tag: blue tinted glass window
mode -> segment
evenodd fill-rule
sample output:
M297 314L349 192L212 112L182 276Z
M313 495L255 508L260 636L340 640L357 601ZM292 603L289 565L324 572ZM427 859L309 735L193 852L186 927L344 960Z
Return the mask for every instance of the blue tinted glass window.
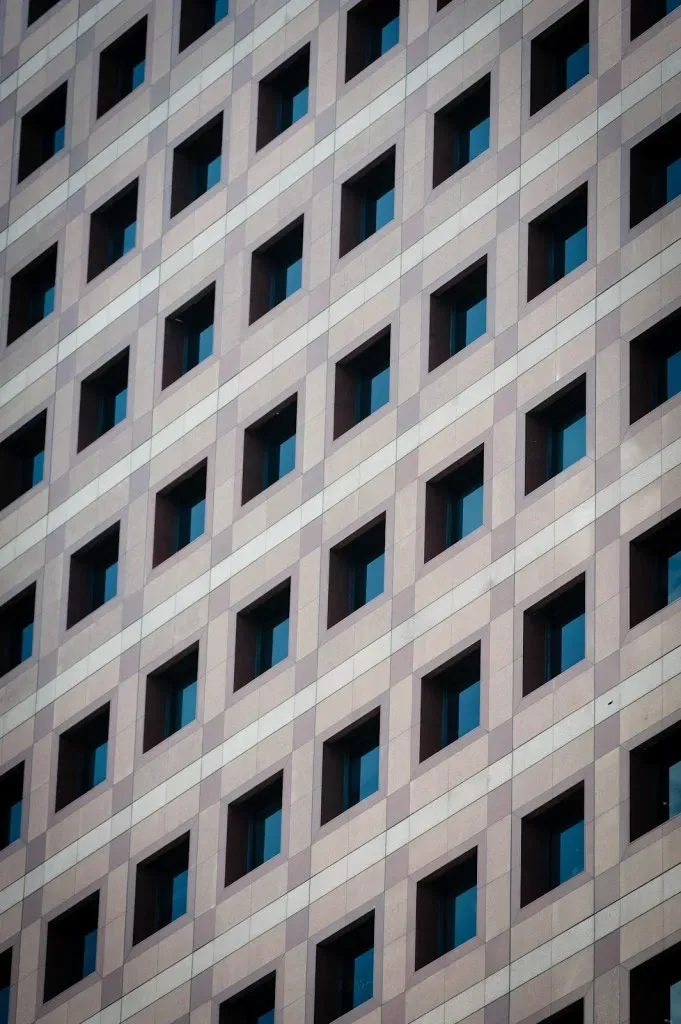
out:
M281 828L282 812L280 800L276 801L270 800L265 806L255 809L249 824L249 844L247 868L251 870L279 854L281 847Z
M308 108L308 104L309 88L306 86L292 96L292 112L291 119L293 124L307 114Z
M94 972L96 968L97 938L97 930L93 929L85 934L83 938L83 947L82 976L86 977Z
M373 984L374 950L370 948L354 957L352 967L352 1008L359 1006L373 997Z
M53 312L55 303L55 286L51 286L46 289L43 294L43 310L42 314L44 318Z
M32 457L31 474L31 486L35 486L42 481L44 473L44 460L45 454L44 450L38 452Z
M666 8L665 6L666 13L670 13L678 8L681 4L681 0L666 0Z
M371 740L362 747L348 751L345 761L345 783L344 806L349 808L378 790L379 756L379 747Z
M681 1024L681 980L670 985L670 1013L669 1024ZM681 1L678 0L677 6Z
M389 394L390 378L389 365L373 373L369 369L358 378L356 397L356 421L359 422L389 402Z
M490 122L489 117L485 117L477 124L471 127L469 134L469 141L468 145L469 151L469 161L473 159L489 148L490 130Z
M263 487L269 487L295 468L295 456L296 438L294 421L293 432L287 437L275 439L268 443L265 451Z
M228 0L215 0L214 13L214 17L215 23L228 15Z
M377 196L366 196L362 204L361 239L365 240L379 230L394 218L394 187Z
M582 660L585 656L585 616L583 611L566 621L553 624L550 629L549 647L549 668L550 674L548 678L552 678Z
M573 270L587 260L587 228L584 226L567 235L564 242L564 274L568 274Z
M465 295L452 306L450 322L450 355L460 351L486 332L486 296Z
M103 589L102 604L116 596L117 588L117 561L103 569L102 580Z
M256 675L263 673L286 658L288 654L289 632L289 621L288 612L283 612L271 620L258 626L256 634Z
M123 230L122 248L122 252L126 253L135 247L136 239L136 221L133 222L125 226Z
M356 610L382 593L384 588L384 552L365 562L361 562L351 568L351 611Z
M28 623L21 629L20 650L20 661L22 662L31 657L33 646L33 623Z
M681 349L669 356L665 361L665 377L664 398L668 399L681 392Z
M188 881L188 871L185 869L174 875L171 882L171 920L175 920L186 913L187 905Z
M442 955L474 937L477 931L477 858L472 858L457 867L436 883L437 889L438 918L437 925L438 933L437 937L438 955Z
M565 65L565 89L569 88L586 76L589 72L589 44L585 43L567 55Z
M87 751L85 761L84 793L85 792L100 784L106 778L108 745L107 741L98 744Z
M681 759L669 766L668 771L668 802L669 818L681 813Z
M10 992L10 987L8 986L0 988L0 1024L8 1024L9 1018Z
M131 85L133 90L144 83L145 69L145 61L143 60L132 67L132 80Z
M203 534L205 527L205 499L201 499L190 505L187 505L178 510L176 517L176 528L175 549L179 550Z
M681 156L668 164L666 170L666 202L670 202L678 196L681 192Z
M274 1024L274 1010L273 1008L258 1015L255 1019L255 1024Z
M453 679L449 682L444 684L443 697L443 720L442 743L443 747L455 741L476 727L480 724L480 679L471 679L468 671L461 680L455 670Z
M586 455L586 416L576 412L570 419L554 427L548 437L548 477L550 478L556 475Z
M55 154L63 148L65 143L65 126L63 125L55 130L53 138L53 151Z
M380 53L382 54L386 52L398 43L399 39L399 17L395 17L381 28L380 33Z
M170 685L166 697L166 736L171 735L196 719L197 680L182 684Z
M457 542L482 525L483 521L483 511L484 489L482 484L472 483L448 499L447 510L446 547Z
M283 93L279 96L278 117L278 132L282 132L307 114L308 110L309 87L306 85L295 91Z
M275 306L291 295L301 287L302 283L302 257L285 266L280 267L273 271L271 282L271 306Z
M117 391L99 394L98 403L98 431L100 435L111 429L126 417L127 409L127 386Z
M558 829L553 835L552 864L552 886L559 885L580 873L584 871L584 820L580 820Z
M219 183L221 174L221 157L217 156L207 164L206 173L206 189L209 189L218 183Z
M8 843L12 843L21 837L22 805L22 801L19 800L10 805L8 815Z
M681 549L669 556L667 563L667 604L681 598Z
M212 354L213 348L213 324L211 323L202 329L194 330L188 330L184 341L182 365L182 370L184 374Z
M448 913L448 927L447 944L449 950L457 947L475 936L477 928L476 922L477 910L477 887L474 886L452 895L449 900Z

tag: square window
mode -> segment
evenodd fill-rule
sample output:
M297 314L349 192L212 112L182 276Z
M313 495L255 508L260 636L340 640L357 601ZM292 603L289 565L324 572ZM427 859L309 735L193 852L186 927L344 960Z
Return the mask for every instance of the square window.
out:
M399 43L399 0L363 0L348 11L347 22L345 81L349 81Z
M531 41L531 55L530 113L534 114L589 74L589 7L588 0L583 1Z
M678 1024L681 1019L681 943L677 943L629 971L629 994L630 1024L659 1024Z
M373 998L374 948L374 912L317 946L316 955L314 1024L327 1024Z
M189 866L189 832L159 852L139 863L136 872L133 932L133 944L137 944L187 913Z
M394 219L395 183L395 147L343 185L341 194L340 255L342 257Z
M0 776L0 849L4 849L21 838L24 782L24 766L23 762Z
M420 738L420 761L424 761L440 750L453 743L480 725L480 645L458 656L446 665L425 676L421 683Z
M215 284L211 284L206 290L194 297L187 304L165 319L162 383L162 388L166 388L210 356L213 351L215 308Z
M205 530L205 520L207 465L205 461L184 476L159 492L156 497L154 531L153 567L157 566L201 536Z
M324 743L323 750L321 815L322 825L379 790L380 739L380 713L372 713L370 717Z
M429 355L428 370L432 371L482 336L487 331L487 261L485 257L430 296Z
M675 311L635 339L630 343L630 420L632 424L651 411L681 392L681 311Z
M433 188L437 186L488 149L490 144L490 75L483 79L436 113L434 119Z
M415 963L417 970L442 956L476 936L477 932L477 849L447 867L432 874L417 884L416 907Z
M258 92L258 114L256 148L258 150L262 148L308 113L310 48L308 44L299 51L291 58L260 81Z
M47 13L61 1L59 0L29 0L28 11L28 17L27 22L29 27L36 21Z
M385 565L385 517L381 516L370 525L330 550L329 566L328 629L384 592Z
M636 747L630 752L630 838L632 842L648 832L681 813L681 724L676 724Z
M237 614L235 648L234 687L235 691L287 658L289 650L290 580L271 591L263 598Z
M586 455L586 377L581 377L577 382L570 385L529 413L526 418L526 444L525 493L528 494L548 480L553 478Z
M527 610L524 615L523 640L523 695L527 695L585 658L585 585L583 576L556 594Z
M198 644L183 652L147 677L145 701L143 751L147 751L177 732L196 719L198 680Z
M145 78L145 68L147 33L147 18L144 17L105 48L100 54L97 102L97 118L101 117L142 84Z
M67 617L67 628L71 627L88 615L115 597L117 593L119 536L120 524L116 524L71 556Z
M0 473L4 482L3 490L0 496L0 512L41 482L44 475L46 432L46 412L42 412L0 443Z
M229 884L278 855L281 849L282 803L282 776L280 775L243 798L230 804L228 810L226 865L225 885Z
M251 270L250 312L249 323L253 323L302 287L303 229L303 218L300 218L269 242L253 252Z
M80 452L125 419L127 415L127 407L129 364L129 349L126 348L102 367L83 380L81 385L77 450Z
M547 288L570 273L588 259L587 199L587 187L583 186L574 192L564 201L530 223L528 235L528 302Z
M0 607L0 677L6 674L31 657L33 652L36 584L32 584Z
M681 512L677 512L630 543L630 628L634 626L681 597Z
M296 448L297 395L278 406L255 424L245 430L242 489L242 504L246 503L280 480L295 469Z
M106 779L107 771L109 724L109 704L61 734L59 741L55 811L60 810L97 786Z
M661 20L667 15L681 7L681 0L631 0L631 39L633 40ZM675 1020L672 1024L678 1024Z
M57 252L57 244L55 244L13 276L10 282L10 297L7 336L7 345L11 344L53 312L55 306Z
M137 245L137 222L138 180L127 187L93 213L90 220L90 230L87 281L89 282L111 266Z
M428 561L483 525L484 517L484 448L478 450L437 476L426 484L424 560Z
M544 1019L540 1024L584 1024L584 1004L582 999L553 1014Z
M521 906L525 906L579 874L585 871L584 787L580 784L538 811L523 818L521 825Z
M48 1001L94 972L96 968L99 897L98 891L48 923L45 960L44 1001Z
M181 52L193 43L220 21L228 16L229 10L228 0L182 0L181 5L179 41L179 51Z
M630 150L630 224L632 228L681 194L681 114L653 132Z
M390 329L335 365L334 440L388 403L390 398Z
M64 148L65 142L65 132L67 93L67 84L65 83L21 117L18 181L22 181Z
M174 149L173 156L172 186L170 210L171 217L175 216L220 182L223 127L223 114L219 115Z
M276 972L273 972L241 992L222 1003L219 1009L219 1024L274 1024L276 984Z
M12 974L12 949L10 948L3 951L0 955L0 1024L9 1024L10 1018L11 986L12 984L11 978Z

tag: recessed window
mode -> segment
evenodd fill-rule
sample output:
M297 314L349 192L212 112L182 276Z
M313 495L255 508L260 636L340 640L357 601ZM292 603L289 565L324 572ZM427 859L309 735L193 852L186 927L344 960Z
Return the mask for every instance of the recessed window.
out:
M87 277L88 282L107 269L135 247L137 238L137 221L138 181L123 190L93 213L91 217Z
M331 549L329 565L329 587L327 624L329 628L383 593L385 566L385 517L381 516L379 520L352 537Z
M9 1024L10 1016L11 985L12 965L12 948L4 950L0 955L0 1024Z
M434 119L433 188L437 186L488 149L490 144L490 76L488 75L455 100L436 113Z
M223 115L221 114L174 149L170 214L172 218L209 190L220 182L223 126Z
M453 743L480 725L480 648L478 644L474 649L459 656L453 661L424 677L421 683L420 762Z
M432 371L483 335L487 329L487 257L467 269L453 280L430 296L429 356L428 370Z
M47 937L45 961L44 1001L48 1001L96 971L99 901L98 892L49 922L47 929Z
M24 781L24 762L4 773L0 778L0 849L4 849L21 837Z
M585 658L585 593L584 578L580 577L559 593L529 609L524 616L523 659L523 695L528 694Z
M341 257L374 234L394 219L395 195L395 149L393 148L370 167L364 170L343 185L341 196L340 251Z
M282 776L278 777L240 800L230 804L228 810L226 863L225 885L229 884L278 855L281 849L282 803Z
M345 359L336 364L335 375L334 420L334 440L390 402L390 331L388 330Z
M630 1024L676 1024L681 1020L681 941L629 971L629 1016Z
M165 320L162 383L162 388L166 388L210 356L213 351L215 308L215 285L213 284Z
M189 866L189 832L161 851L138 864L136 873L133 934L133 944L137 944L187 913Z
M179 51L181 52L193 43L216 24L227 16L229 12L228 0L182 0L181 6L179 44Z
M631 342L630 347L630 420L632 424L640 418L681 392L681 313L676 311Z
M290 579L285 584L268 593L265 597L237 614L235 649L234 689L237 690L288 657L289 646L290 590Z
M314 1024L327 1024L373 998L374 950L374 916L373 912L316 947Z
M585 871L584 788L581 784L538 811L523 818L521 825L521 907L526 905Z
M323 752L321 813L321 825L375 793L379 787L380 737L380 714L374 712L370 717L324 743Z
M633 627L666 606L681 598L681 513L676 513L639 537L630 544L630 626Z
M585 0L532 40L531 55L530 114L535 113L589 74L589 3Z
M631 0L631 36L632 40L660 21L668 14L681 7L681 0Z
M249 320L251 324L293 294L302 287L303 229L303 217L270 241L253 252L251 268L250 315Z
M630 150L630 226L634 227L652 214L681 195L681 115L677 115Z
M106 779L107 769L109 725L109 704L99 710L60 735L59 744L55 811L58 811L94 788Z
M61 0L29 0L28 11L28 27L43 16L59 3Z
M77 451L81 451L125 419L127 414L128 379L129 371L129 351L127 348L84 380L81 384Z
M451 467L426 484L424 560L428 561L482 526L484 517L484 450L480 450Z
M116 596L117 592L119 536L120 526L116 525L82 548L71 557L67 616L67 628L69 628Z
M274 1024L276 984L276 972L273 972L221 1004L219 1010L219 1024Z
M154 533L153 566L158 565L191 543L203 534L205 530L206 484L207 467L205 460L201 465L158 493L156 497Z
M541 1021L541 1024L584 1024L584 1008L583 999L579 1001L548 1017Z
M65 142L65 132L67 93L67 83L58 88L24 115L21 119L21 126L18 177L18 182L22 181L64 148Z
M147 677L145 703L143 748L145 752L185 727L196 719L198 680L198 646L194 646L165 664Z
M258 93L258 115L256 149L262 148L308 113L310 46L306 45L284 64L260 81Z
M587 203L587 189L585 185L573 193L563 202L530 223L528 237L528 301L573 271L588 259Z
M0 511L43 481L45 459L46 413L42 412L8 437L0 445L0 471L3 482L3 488L0 494Z
M648 832L681 813L681 724L677 724L632 749L630 756L630 838L632 842Z
M55 307L57 248L56 243L11 278L7 338L7 345L11 344L53 312Z
M297 395L283 403L258 422L245 430L242 490L242 505L280 480L295 468L296 446Z
M347 22L345 81L349 81L372 63L399 43L399 0L363 0L348 11Z
M0 607L0 676L3 676L31 657L33 652L36 586L32 584L16 596Z
M527 494L581 459L586 455L586 381L583 376L577 383L571 385L529 413L526 418L526 474L525 493Z
M145 77L146 42L148 18L144 17L104 49L100 54L97 105L97 118L101 117L137 88L143 84Z
M417 970L475 937L477 930L477 849L463 858L419 882L417 886L416 909L415 966Z

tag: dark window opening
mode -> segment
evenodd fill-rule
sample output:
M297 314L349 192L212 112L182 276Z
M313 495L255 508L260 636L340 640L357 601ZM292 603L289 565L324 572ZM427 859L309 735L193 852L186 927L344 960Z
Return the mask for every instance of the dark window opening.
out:
M630 753L630 838L632 842L648 832L681 813L681 724L676 724L636 747Z
M296 448L297 395L283 403L258 422L245 430L242 489L242 504L246 503L280 480L295 469Z
M147 18L144 17L104 49L100 53L97 104L97 118L101 117L136 89L144 83L147 34Z
M27 22L29 26L47 13L61 1L59 0L29 0L28 11L28 17Z
M383 593L385 568L385 517L381 516L376 522L330 550L329 560L328 607L327 624L329 628Z
M484 515L484 450L479 450L428 482L426 487L424 561L428 561L456 543L483 525Z
M290 579L272 591L263 598L237 614L236 627L234 682L234 689L238 690L288 657L289 649Z
M681 392L681 311L676 311L631 342L630 349L630 420L632 424L640 418Z
M567 199L530 223L528 237L528 301L570 273L588 259L587 201L587 187L583 186L570 195Z
M182 0L180 19L179 50L181 52L193 43L229 14L228 0Z
M531 41L531 55L530 114L535 113L589 74L589 3L585 0Z
M107 769L109 723L109 704L99 710L63 733L59 738L56 797L55 811L58 811L94 788L106 779Z
M343 185L341 197L340 246L339 256L343 256L377 232L394 219L395 199L395 149L393 148L369 168L364 170Z
M138 180L102 206L91 215L87 278L88 283L136 247L137 230Z
M521 906L525 906L584 871L585 865L584 787L581 783L540 810L523 818L521 825Z
M584 1024L584 1004L582 999L559 1011L544 1019L540 1024Z
M653 213L671 202L681 194L681 115L677 115L630 150L630 226L634 227Z
M215 309L215 285L211 284L207 289L165 320L162 384L162 388L166 388L210 356L213 352Z
M634 39L681 6L681 0L631 0L631 39Z
M678 512L630 543L630 628L634 626L681 597L681 512Z
M322 825L377 792L379 787L380 737L380 713L372 713L370 717L324 743L323 750L321 817Z
M630 971L629 976L629 992L630 1024L677 1024L681 1018L681 943L677 943Z
M348 11L347 22L345 81L349 81L399 43L399 0L363 0Z
M281 849L282 805L282 776L281 774L242 799L230 804L228 810L226 863L225 885L228 885L278 855Z
M12 965L12 948L3 951L0 955L0 1024L9 1024L10 1016L11 985Z
M274 972L222 1003L219 1009L219 1024L274 1024L276 984L276 972Z
M310 46L306 45L283 65L261 80L258 93L258 112L256 149L259 150L307 114L309 102L309 78Z
M5 675L32 656L34 643L34 626L36 586L32 584L19 594L0 607L0 676Z
M82 548L71 557L67 616L67 628L71 627L88 615L115 597L117 593L119 540L120 524L116 525Z
M80 452L125 419L127 414L128 379L129 371L129 349L126 349L84 380L81 385L77 450Z
M21 117L21 128L18 175L18 182L22 181L64 148L65 142L66 109L67 97L67 84L65 83Z
M147 751L177 732L196 719L198 680L198 644L172 659L147 677L145 701L143 751Z
M50 921L48 925L45 961L44 1002L53 998L96 971L99 895L98 891L69 910Z
M251 267L250 311L249 324L253 323L302 287L303 243L303 217L273 239L253 252Z
M189 832L151 857L138 864L136 874L133 933L133 944L137 944L187 913L189 866Z
M432 371L482 336L487 331L487 261L486 257L430 296L429 359L428 370Z
M390 329L362 348L336 364L335 375L334 420L334 440L371 415L390 401Z
M17 431L0 443L0 473L4 482L2 494L0 494L0 511L43 481L45 464L46 422L46 412L42 412Z
M425 676L421 684L420 760L424 761L479 726L480 722L480 688L481 684L480 648L479 644L472 650L467 651L445 666Z
M557 594L527 610L524 615L523 644L523 695L527 695L585 658L585 585L583 575Z
M317 945L316 956L314 1024L327 1024L373 998L374 948L374 911L325 942Z
M57 251L57 244L55 244L11 278L7 339L7 345L11 344L53 312L55 307Z
M24 762L4 773L0 778L0 849L4 849L11 844L21 838L24 782Z
M159 492L156 497L155 510L153 561L155 567L191 543L205 532L206 489L207 466L205 461L182 478Z
M488 74L482 81L475 84L462 95L435 114L434 130L433 188L437 186L488 149L490 144L490 77Z
M416 909L415 968L421 968L473 938L477 933L477 849L456 862L422 880L417 886Z
M582 378L526 415L526 448L525 491L526 495L586 456L586 378Z
M223 115L220 114L188 139L175 148L173 156L172 186L170 212L172 218L220 182L223 126Z

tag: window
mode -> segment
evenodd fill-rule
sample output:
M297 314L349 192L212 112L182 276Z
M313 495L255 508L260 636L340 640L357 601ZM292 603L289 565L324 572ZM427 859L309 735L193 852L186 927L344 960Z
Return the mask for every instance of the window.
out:
M630 1024L678 1024L681 1020L681 943L676 943L640 965L629 972L629 996Z
M182 0L181 6L179 44L179 51L181 52L193 43L216 24L227 16L229 11L228 0Z
M487 329L487 261L485 257L430 296L429 362L428 369L432 371L483 335Z
M167 846L160 852L138 863L136 874L133 930L133 944L137 944L187 913L189 865L189 833Z
M36 585L32 584L0 607L0 677L6 674L31 657L33 652L35 605Z
M535 113L589 74L589 7L588 0L583 1L531 41L530 114Z
M388 403L390 398L390 329L336 364L335 375L334 420L334 440Z
M60 810L97 786L106 779L107 769L109 722L109 704L97 711L78 724L67 730L59 736L59 746L55 811Z
M53 312L55 306L57 252L56 243L12 277L10 284L10 298L8 322L7 345L11 344Z
M579 1000L560 1011L544 1019L540 1024L584 1024L584 1005L583 1000Z
M120 524L117 524L71 556L67 617L67 629L72 626L116 596L117 592L119 536Z
M3 951L0 955L0 1024L9 1024L10 1016L11 983L12 965L12 948Z
M154 535L153 566L158 565L191 543L205 532L206 484L207 465L205 461L183 477L158 493L156 497Z
M583 576L555 595L529 609L524 616L523 659L523 695L528 694L585 658L585 590Z
M636 747L630 753L630 837L632 842L648 832L681 813L681 724L676 724Z
M399 0L363 0L348 11L347 22L345 81L349 81L372 63L399 43Z
M385 517L381 516L369 526L342 543L331 549L329 565L328 629L384 592L385 552Z
M478 450L437 476L426 484L424 560L428 561L456 543L483 525L484 511L484 449Z
M45 962L44 1001L51 999L96 971L98 918L99 910L99 893L97 892L48 923Z
M295 468L296 444L297 395L288 399L259 421L245 430L242 490L242 504L246 503L281 479Z
M373 995L374 949L374 912L366 916L317 946L316 955L314 1024L327 1024L371 999Z
M632 628L653 614L681 597L681 512L673 515L637 538L630 545L630 624Z
M237 690L288 657L289 647L290 579L270 592L263 598L237 614L235 649L234 689Z
M274 1024L276 981L276 972L273 972L241 992L222 1003L219 1009L219 1024Z
M640 418L681 392L681 311L674 312L630 343L630 420L632 424Z
M129 371L129 349L126 348L102 367L83 380L81 385L77 450L81 451L125 419L127 414L128 379Z
M373 713L369 717L325 743L323 749L321 815L321 824L324 824L379 790L380 733L380 713Z
M227 839L225 885L229 884L278 855L281 849L282 804L282 776L280 775L241 800L230 803L228 810Z
M107 269L135 247L137 238L137 219L138 181L132 184L91 214L87 280L90 281Z
M435 113L434 125L433 188L437 186L488 149L490 144L490 76L488 75L455 100Z
M165 320L162 384L162 388L166 388L207 358L213 353L215 309L215 285L211 284L206 290L191 299L188 303Z
M173 158L172 185L170 213L172 218L213 187L219 183L221 176L221 161L223 126L223 115L221 114L174 149Z
M97 102L97 118L101 117L144 83L146 50L147 18L144 17L105 48L100 54Z
M29 0L28 11L28 26L30 26L36 21L43 16L59 3L61 0Z
M527 905L585 870L584 790L583 783L574 788L534 813L523 817L521 825L521 906Z
M22 181L64 148L67 94L67 84L65 83L21 117L20 149L19 154L18 181Z
M425 676L421 684L420 761L423 761L468 733L480 725L480 645L460 655L443 667Z
M681 194L681 115L677 115L630 150L630 226L634 227L653 213L672 201Z
M587 189L585 185L573 193L564 201L530 223L528 238L528 301L570 273L588 259L587 211Z
M341 196L340 251L341 257L374 234L394 219L395 187L395 149L393 148L369 168L364 170L343 185Z
M310 47L307 45L269 75L260 81L258 95L258 112L256 150L262 148L308 113Z
M548 480L553 478L586 455L586 378L582 378L530 412L526 418L526 440L525 493L528 494Z
M2 494L0 492L0 511L43 481L45 462L46 414L42 412L8 437L0 445L0 472L3 482Z
M177 732L196 719L198 680L198 644L183 652L147 677L145 701L143 751L147 751Z
M24 762L4 773L0 778L0 849L4 849L21 837L24 779Z
M477 849L463 858L419 882L417 886L416 907L415 963L417 970L473 938L477 932Z
M631 0L631 36L632 40L681 6L681 0ZM672 1024L678 1024L675 1020Z
M302 217L272 240L259 248L252 255L249 323L253 323L302 287L303 227Z

